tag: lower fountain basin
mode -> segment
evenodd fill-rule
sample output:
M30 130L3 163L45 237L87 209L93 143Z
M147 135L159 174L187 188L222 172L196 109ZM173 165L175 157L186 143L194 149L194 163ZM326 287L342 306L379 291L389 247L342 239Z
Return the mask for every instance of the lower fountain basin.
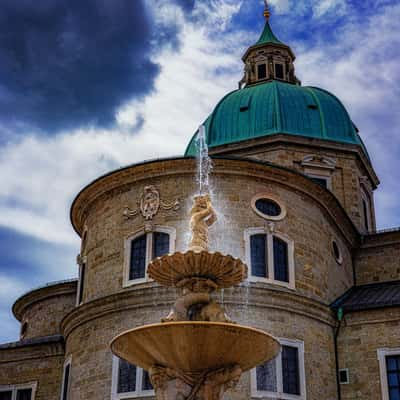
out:
M198 372L208 370L214 370L232 365L238 365L245 371L270 360L278 355L280 348L278 341L263 331L239 325L227 323L203 322L171 322L144 326L127 331L114 338L111 344L111 349L114 354L123 359L146 370L155 365L161 366L184 372Z

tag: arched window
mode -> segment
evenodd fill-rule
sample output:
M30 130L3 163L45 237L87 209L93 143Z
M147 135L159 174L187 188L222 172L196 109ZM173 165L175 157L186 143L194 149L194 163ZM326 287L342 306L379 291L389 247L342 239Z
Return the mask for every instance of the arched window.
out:
M278 233L268 232L263 228L251 228L245 231L246 253L246 258L249 269L249 279L255 281L263 281L270 282L294 288L295 284L294 267L294 253L293 242L284 236Z
M153 259L164 255L173 252L175 247L175 230L170 228L162 227L157 227L154 231L145 233L146 232L140 232L128 238L125 244L125 263L124 286L128 286L132 284L144 282L147 280L147 266Z

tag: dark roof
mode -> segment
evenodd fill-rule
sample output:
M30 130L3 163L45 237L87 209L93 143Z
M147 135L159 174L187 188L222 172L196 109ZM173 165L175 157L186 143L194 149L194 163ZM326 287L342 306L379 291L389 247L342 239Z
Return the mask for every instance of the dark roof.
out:
M331 307L336 310L341 308L345 311L356 311L379 308L385 307L400 306L400 281L394 281L390 282L383 282L358 286L353 287L331 304Z
M47 336L28 339L22 340L15 342L8 343L2 344L0 346L0 350L5 349L12 349L19 348L27 346L32 346L45 344L56 343L64 343L64 337L61 335L53 335L51 336Z

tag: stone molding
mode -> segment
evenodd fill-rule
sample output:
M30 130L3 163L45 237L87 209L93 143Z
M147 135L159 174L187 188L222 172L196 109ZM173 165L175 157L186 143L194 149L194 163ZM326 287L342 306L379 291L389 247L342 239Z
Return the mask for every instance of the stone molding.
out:
M18 321L22 321L23 316L27 309L35 303L52 298L53 297L58 297L64 295L72 295L76 296L77 286L78 281L75 279L73 280L58 282L51 284L32 290L18 298L15 302L12 307L12 311L15 317Z
M22 362L27 360L40 359L51 357L63 356L65 352L64 338L60 335L51 336L11 343L4 345L0 348L0 365L2 364L16 362Z
M235 158L213 158L213 174L248 176L282 185L296 191L306 195L317 203L329 218L331 223L342 233L350 245L354 247L358 247L360 235L356 227L336 197L330 192L297 171L270 163L255 160ZM106 196L116 192L120 192L134 183L151 180L152 178L177 175L194 175L196 170L196 161L192 158L176 158L172 159L157 160L126 167L99 178L84 188L76 197L71 208L71 222L77 233L81 233L91 206L95 201L99 201Z
M380 182L378 177L369 159L360 146L354 144L350 144L304 137L285 134L279 134L265 137L251 139L237 143L233 143L210 148L209 152L211 156L220 155L229 155L235 152L235 154L246 153L253 150L259 152L263 146L265 151L266 150L270 151L276 149L276 146L280 146L279 148L287 149L288 144L296 146L314 148L320 152L322 148L339 152L355 154L365 168L369 178L370 178L374 189L376 189Z
M61 329L66 340L73 331L80 326L94 320L110 314L123 312L136 309L169 307L174 303L176 296L175 292L151 282L143 285L139 288L135 287L85 303L73 310L65 316L61 323ZM335 325L334 315L328 306L319 301L303 296L292 290L275 286L270 284L249 283L250 291L244 286L238 286L230 290L225 290L223 305L238 307L256 307L268 309L272 309L289 312L303 316L331 326ZM154 288L157 288L157 297L154 296ZM219 302L218 296L215 301Z
M362 244L359 250L370 248L386 246L391 246L396 244L400 244L400 229L395 230L391 230L380 232L367 234L362 237Z

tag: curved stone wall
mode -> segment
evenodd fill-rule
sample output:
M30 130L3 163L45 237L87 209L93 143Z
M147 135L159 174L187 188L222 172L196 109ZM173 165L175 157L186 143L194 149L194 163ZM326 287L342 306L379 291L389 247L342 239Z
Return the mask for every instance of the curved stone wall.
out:
M279 167L247 161L229 160L215 160L212 178L212 200L219 217L218 223L210 229L210 248L248 260L245 244L246 232L250 227L270 230L292 241L294 248L295 278L295 289L297 293L330 303L353 284L353 272L351 249L355 242L355 229L335 198L327 191L302 176ZM85 189L78 197L72 209L72 220L78 230L88 230L84 254L86 265L83 300L85 302L125 290L124 285L124 265L128 256L127 239L140 232L149 231L162 227L172 228L176 235L175 250L181 251L186 249L189 241L189 214L192 198L196 191L195 176L196 167L194 161L189 159L176 159L134 166L99 179ZM254 212L251 206L252 197L261 193L271 193L287 210L287 217L272 224ZM154 186L160 195L161 204L171 204L179 200L179 209L166 210L161 207L152 219L145 219L141 214L139 208L141 196L149 185ZM341 253L342 263L336 262L332 249L332 240L337 242ZM127 219L124 212L128 207L132 217Z
M61 334L60 325L62 319L75 307L76 301L77 280L54 283L27 293L21 297L14 303L13 310L15 316L21 323L21 339L26 339Z

